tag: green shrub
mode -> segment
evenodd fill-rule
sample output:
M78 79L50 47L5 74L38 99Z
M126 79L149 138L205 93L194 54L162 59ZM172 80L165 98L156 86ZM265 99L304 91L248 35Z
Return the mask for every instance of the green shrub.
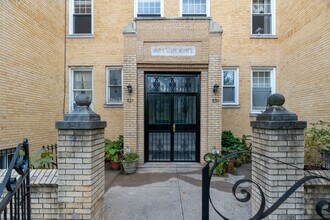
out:
M227 159L223 161L219 164L218 165L215 169L216 174L220 176L224 175L227 171L228 169L228 164L229 160ZM222 156L218 159L220 160Z
M54 154L46 149L42 148L34 153L33 154L30 159L30 165L32 169L46 169L46 164L49 164L54 163L53 158Z
M117 140L112 141L108 139L105 139L105 156L106 160L114 161L115 162L119 162L120 156L122 155L123 149L124 144L123 137L121 134L120 136L118 136Z
M250 145L248 146L248 141L250 136L243 135L241 139L234 136L232 132L229 130L227 130L222 132L222 147L221 149L224 154L229 153L227 154L239 151L250 151ZM237 157L239 156L238 154Z
M124 156L124 161L127 162L134 161L138 159L139 159L139 155L137 153L131 152L130 153L126 153Z
M304 162L306 166L315 167L320 167L325 163L325 159L322 156L322 151L329 151L330 149L330 123L322 121L320 121L316 123L311 123L311 127L306 129L305 132L305 155Z

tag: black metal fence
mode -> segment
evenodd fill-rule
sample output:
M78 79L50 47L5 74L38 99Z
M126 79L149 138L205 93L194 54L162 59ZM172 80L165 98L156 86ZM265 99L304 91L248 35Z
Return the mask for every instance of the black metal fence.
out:
M0 219L24 219L31 220L31 208L30 185L29 158L29 144L26 138L22 143L18 144L13 155L7 171L5 176L0 186L0 196L1 200L0 205Z
M53 162L44 164L44 167L48 169L57 169L57 144L50 144L52 145L43 146L41 147L47 151L52 159Z
M209 153L204 156L204 160L208 163L205 166L202 171L202 220L209 220L209 212L210 204L218 215L222 217L222 219L227 220L231 220L225 216L225 214L220 212L215 206L211 197L210 192L211 182L213 174L217 166L230 158L233 158L243 154L253 154L268 158L268 159L276 161L298 169L300 169L290 164L285 163L281 161L258 153L247 151L239 151L227 155L220 158L220 155L216 154ZM330 182L329 178L312 174L314 175L306 176L299 180L288 190L272 205L267 209L266 208L265 194L264 193L261 186L260 186L251 180L247 179L241 179L236 182L233 186L232 191L234 197L240 202L244 203L250 201L251 197L251 193L244 188L240 190L244 197L238 197L237 192L241 185L248 183L255 185L259 191L261 200L259 209L255 215L248 220L261 220L265 218L271 214L293 194L300 187L306 182L313 179L323 179ZM317 202L315 208L316 212L320 217L318 218L330 220L324 216L323 212L330 212L330 205L329 201L323 200Z

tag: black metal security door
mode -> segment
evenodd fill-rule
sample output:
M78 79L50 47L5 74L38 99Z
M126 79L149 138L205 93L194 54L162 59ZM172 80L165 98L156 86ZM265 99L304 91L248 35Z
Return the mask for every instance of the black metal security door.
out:
M145 154L146 161L199 161L199 120L200 98L199 87L200 83L199 74L194 73L188 74L163 74L146 74L145 79L146 90L145 103L145 126L146 130L145 143L146 143Z

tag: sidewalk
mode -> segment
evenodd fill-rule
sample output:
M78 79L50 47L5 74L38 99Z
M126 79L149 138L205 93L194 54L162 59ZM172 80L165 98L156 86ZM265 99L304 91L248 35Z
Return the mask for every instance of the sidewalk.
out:
M118 220L200 220L202 216L201 195L202 191L201 184L201 171L202 167L197 163L177 164L158 164L146 164L138 169L137 173L128 175L123 175L113 171L106 170L106 186L110 186L105 195L105 219ZM238 172L238 176L227 176L221 177L214 175L212 179L211 195L218 210L228 218L244 220L249 218L251 214L251 207L250 203L241 203L236 200L231 193L232 187L232 183L239 178L250 175L250 165L247 164L241 167ZM210 204L210 219L221 219L213 209Z

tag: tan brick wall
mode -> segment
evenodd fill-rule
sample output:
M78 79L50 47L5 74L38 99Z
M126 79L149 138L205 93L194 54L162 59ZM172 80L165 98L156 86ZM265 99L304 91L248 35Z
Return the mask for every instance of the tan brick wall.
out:
M15 147L24 138L28 138L30 142L32 152L44 145L56 143L57 138L56 131L54 126L55 122L63 117L64 75L64 39L65 21L64 0L59 0L47 1L47 3L43 0L8 0L0 2L1 13L0 14L0 90L0 149Z
M286 105L287 109L298 114L300 120L305 120L308 122L315 122L319 120L330 121L330 100L329 96L330 86L330 74L329 69L330 65L329 61L330 57L330 2L327 0L309 0L299 1L300 4L292 0L287 2L285 6L279 4L280 20L280 50L281 56L278 77L278 89L286 98Z
M123 4L123 2L118 0L113 1L103 0L94 0L94 37L88 38L74 38L67 36L67 59L66 76L69 80L69 66L93 66L94 94L94 111L100 114L101 118L107 121L107 127L105 130L105 138L116 139L119 135L123 134L123 107L116 107L105 108L104 105L106 101L106 66L123 66L124 62L124 57L123 53L124 45L122 32L124 28L133 18L133 1L128 1ZM68 89L67 91L66 100L66 112L68 111L69 99ZM69 0L67 0L67 22L69 21ZM69 81L67 80L66 88L69 89ZM66 34L68 35L69 24L67 23L67 29Z
M246 134L251 134L250 121L256 118L250 114L251 104L251 66L263 66L276 67L276 91L284 94L287 99L286 107L290 110L297 112L301 119L309 121L315 121L319 119L329 120L329 100L326 96L329 82L329 74L326 70L329 44L329 38L325 37L329 30L328 20L329 4L327 0L318 0L317 3L311 0L297 1L276 0L276 35L274 39L267 39L263 38L257 39L250 38L251 20L251 0L235 1L229 0L211 1L211 18L223 27L224 32L222 36L222 67L239 67L239 83L240 87L239 96L240 103L238 108L223 107L222 114L222 130L232 130L237 137ZM133 20L133 0L123 4L120 0L110 1L102 0L94 2L94 38L67 38L67 66L93 66L94 74L94 110L109 123L105 131L105 137L113 139L123 132L123 108L104 108L105 96L105 67L113 65L124 65L124 38L122 32L125 26ZM146 35L150 38L148 42L126 45L126 47L150 48L154 44L153 40L157 38L164 41L173 38L178 38L171 44L181 45L183 41L195 38L197 47L208 49L208 45L201 45L206 36L204 31L192 31L199 30L198 26L204 21L197 21L192 25L187 25L183 28L177 27L175 18L163 27L163 37L152 35L154 28L158 28L161 20L150 20L137 26L140 34L138 38L143 39ZM178 17L180 8L178 0L165 0L164 17ZM168 62L176 62L173 58L157 59L149 58L145 50L137 59L155 63ZM317 82L308 78L310 73L317 73L324 77L314 77L318 83L317 93L313 86ZM208 62L208 57L197 53L199 60L189 60L193 62ZM308 65L312 60L314 64Z

